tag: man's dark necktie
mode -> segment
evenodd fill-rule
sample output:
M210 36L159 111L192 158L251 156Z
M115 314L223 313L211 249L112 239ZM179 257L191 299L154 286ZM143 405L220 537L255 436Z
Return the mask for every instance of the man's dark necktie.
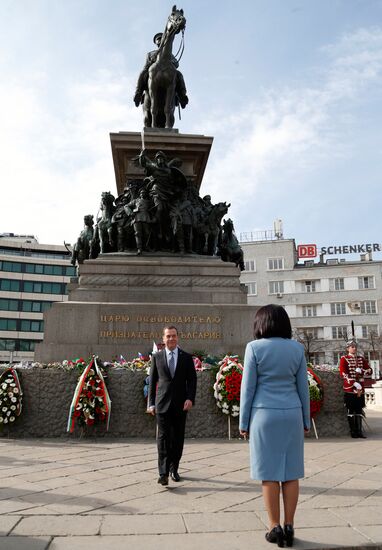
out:
M175 374L175 364L174 353L172 350L170 353L169 364L168 364L171 376L173 378Z

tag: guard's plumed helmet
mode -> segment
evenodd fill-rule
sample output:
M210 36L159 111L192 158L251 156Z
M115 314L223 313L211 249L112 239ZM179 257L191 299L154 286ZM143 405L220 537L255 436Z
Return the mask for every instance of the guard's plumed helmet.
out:
M346 342L346 346L347 348L351 346L353 346L357 347L357 341L356 343L355 339L350 339L350 340Z

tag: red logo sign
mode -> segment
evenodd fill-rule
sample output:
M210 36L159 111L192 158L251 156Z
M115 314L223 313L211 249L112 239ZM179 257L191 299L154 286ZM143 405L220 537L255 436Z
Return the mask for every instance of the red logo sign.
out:
M313 258L317 256L317 246L314 244L305 244L303 245L298 245L297 249L298 257L301 258Z

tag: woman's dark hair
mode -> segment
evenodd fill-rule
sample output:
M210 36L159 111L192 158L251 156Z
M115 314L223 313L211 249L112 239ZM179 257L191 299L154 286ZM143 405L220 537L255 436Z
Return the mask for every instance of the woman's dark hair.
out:
M284 308L278 305L270 304L260 308L255 315L254 326L254 339L277 337L291 339L292 335L292 330L290 320L288 315Z

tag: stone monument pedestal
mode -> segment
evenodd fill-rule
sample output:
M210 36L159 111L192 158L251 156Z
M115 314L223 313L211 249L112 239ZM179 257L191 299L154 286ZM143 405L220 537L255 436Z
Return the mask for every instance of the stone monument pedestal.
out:
M245 286L240 284L240 271L233 263L227 263L216 257L193 254L185 255L155 252L137 256L133 253L115 253L101 254L97 259L87 260L79 266L79 281L69 285L69 302L56 303L44 314L45 326L43 342L36 347L35 360L46 363L95 354L107 362L120 355L131 360L140 353L147 354L153 349L153 342L161 342L164 325L172 324L178 327L181 345L189 352L198 351L214 354L243 354L246 342L252 339L252 326L256 308L247 304L247 292ZM159 150L163 151L169 160L180 159L182 172L187 182L193 185L198 195L213 139L202 135L182 134L175 129L149 129L139 132L122 132L110 134L117 189L120 196L126 185L137 181L142 186L146 171L135 161L143 147L152 159Z
M179 133L177 129L167 129L145 128L142 133L132 132L111 133L110 136L114 167L117 188L118 194L122 194L127 181L138 180L143 180L144 173L134 160L140 152L143 146L151 158L160 150L164 152L169 159L178 158L182 161L181 169L187 179L191 181L199 192L212 144L214 138L201 135Z
M96 354L105 361L121 355L127 359L132 359L140 353L145 354L152 350L153 342L161 342L163 325L174 324L179 329L180 345L190 352L198 350L215 354L233 353L243 355L246 342L252 339L252 328L256 307L247 305L247 292L245 286L240 284L238 268L215 257L191 255L180 256L155 253L138 257L124 253L102 255L80 266L79 282L70 284L68 302L55 303L45 314L45 326L44 341L36 347L35 360L42 362L49 362Z

